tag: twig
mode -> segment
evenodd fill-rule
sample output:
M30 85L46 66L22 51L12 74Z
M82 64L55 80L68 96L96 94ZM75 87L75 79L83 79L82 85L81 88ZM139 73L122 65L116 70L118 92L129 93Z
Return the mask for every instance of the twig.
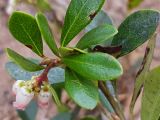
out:
M99 81L98 84L99 87L105 96L109 101L116 113L119 117L121 120L125 120L125 118L120 106L119 105L119 104L116 98L114 98L111 94L109 90L104 84L102 81Z
M114 120L112 117L111 113L107 110L100 104L99 103L99 108L103 113L109 120Z
M38 81L38 85L41 85L43 81L48 81L48 79L47 75L50 69L58 65L60 61L56 59L54 59L49 62L51 63L47 63L47 66L40 76L35 79ZM40 64L41 64L41 63L40 62Z

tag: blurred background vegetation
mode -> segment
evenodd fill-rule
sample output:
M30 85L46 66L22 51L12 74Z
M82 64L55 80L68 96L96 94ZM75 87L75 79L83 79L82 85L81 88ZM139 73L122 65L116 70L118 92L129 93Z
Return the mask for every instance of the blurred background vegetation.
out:
M63 23L66 10L70 1L71 0L0 0L0 73L1 77L0 84L0 120L18 120L20 119L16 111L12 106L12 102L14 101L14 97L11 92L12 85L14 81L11 78L5 70L5 64L8 60L8 59L4 50L7 47L9 47L28 57L34 57L39 57L34 55L29 49L24 47L19 43L12 39L14 39L10 34L8 30L7 23L9 17L11 13L15 10L19 10L24 11L33 15L39 11L43 12L48 18L51 29L54 33L55 38L59 45L60 34ZM142 59L144 55L146 43L143 46L135 50L135 51L121 59L120 60L123 65L124 70L124 74L119 81L118 87L119 87L118 94L119 92L119 98L121 102L124 106L124 110L126 118L129 120L129 106L132 95L134 84L135 77L136 73L140 66ZM102 9L112 18L114 25L118 27L125 17L134 11L141 9L153 9L160 10L160 0L106 0L105 4ZM55 105L52 102L48 110L39 110L36 119L39 120L48 120L57 114ZM151 67L153 68L160 64L160 53L159 55L160 47L160 28L158 31L157 42L153 61ZM65 92L63 94L62 101L70 106L71 109L74 109L74 105L71 100L69 102ZM135 115L138 120L140 115L140 97L136 104ZM80 112L80 115L89 114L98 114L93 111L86 111L82 109ZM50 56L52 55L48 48L44 44L44 49L46 50L46 54ZM79 37L84 33L82 31L78 37ZM71 43L71 44L75 43L77 38Z

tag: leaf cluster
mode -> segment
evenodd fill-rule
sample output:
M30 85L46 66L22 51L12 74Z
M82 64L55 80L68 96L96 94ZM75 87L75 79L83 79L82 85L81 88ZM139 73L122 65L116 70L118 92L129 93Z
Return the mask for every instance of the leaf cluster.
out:
M10 62L5 65L7 69L13 78L26 80L33 75L37 75L42 73L42 71L48 66L40 64L40 63L47 58L50 59L44 54L43 47L43 41L47 44L50 49L60 62L57 66L51 69L48 74L49 82L54 86L59 85L62 87L64 87L70 97L80 106L87 109L94 109L99 101L99 95L102 102L107 100L103 100L103 93L98 91L98 81L104 81L115 80L123 74L123 70L121 65L117 59L118 58L128 54L144 43L153 36L159 23L160 16L158 11L150 10L141 10L134 13L128 16L121 24L118 29L114 26L112 21L108 15L101 10L105 0L72 0L70 4L66 13L64 24L62 30L60 42L60 47L57 46L56 41L52 32L50 28L46 17L41 13L37 13L35 17L29 14L19 11L15 11L11 16L9 20L9 29L14 38L37 54L42 60L42 61L38 62L34 60L29 59L8 48L6 50L8 55L13 62ZM68 45L82 30L85 30L85 34L79 40L75 45ZM143 116L149 111L144 111ZM148 103L143 102L143 106ZM147 93L143 93L147 96Z

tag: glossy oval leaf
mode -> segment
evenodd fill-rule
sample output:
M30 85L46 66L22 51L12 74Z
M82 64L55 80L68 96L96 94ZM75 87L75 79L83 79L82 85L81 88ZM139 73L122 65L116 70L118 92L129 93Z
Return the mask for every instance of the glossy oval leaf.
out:
M98 100L98 88L95 86L93 82L88 80L85 78L80 76L71 70L67 68L65 70L65 88L70 97L79 105L84 108L88 109L92 109L96 107Z
M107 13L102 10L95 16L95 17L89 25L85 28L85 32L87 32L97 27L98 26L103 25L101 24L106 24L113 25L112 19L109 17ZM101 45L110 46L111 42L113 38L113 37L109 39L108 39L99 45Z
M88 25L98 12L101 8L104 3L105 0L72 0L68 8L65 18L64 25L62 30L61 39L61 44L62 46L66 46L80 31Z
M7 47L6 51L10 59L12 60L22 68L28 71L31 71L32 72L44 69L44 67L37 64L28 59L27 59L24 57L20 55L14 51L8 48Z
M77 44L76 47L80 49L84 49L90 47L92 45L96 45L110 39L111 38L116 34L117 34L118 31L117 30L114 26L106 24L99 26L90 31L83 36Z
M9 20L9 29L11 33L18 41L22 43L36 53L40 56L43 56L43 45L41 37L41 34L35 19L34 17L28 14L27 14L19 11L15 11L17 12L14 12L11 16Z
M118 61L113 57L110 55L103 53L85 53L87 54L83 54L68 56L64 57L62 60L67 66L76 72L90 80L111 80L120 76L122 73L123 72L122 67Z
M40 75L43 71L44 70L33 72L29 72L22 69L16 64L13 62L10 62L6 63L5 67L11 77L16 80L30 80L32 76L36 76ZM49 83L52 84L59 84L64 83L65 80L64 79L65 74L64 73L64 69L63 69L59 67L54 67L56 68L52 68L49 72L48 75Z
M154 69L149 73L148 73L146 81L144 85L144 93L142 99L142 106L141 119L144 120L159 120L160 114L160 76L159 78L160 71L160 67L158 67Z
M112 45L116 46L121 45L122 45L122 49L120 55L121 56L125 55L131 52L139 46L141 45L149 39L150 39L156 30L157 26L158 26L160 17L160 13L158 11L150 10L140 10L142 11L138 11L132 14L128 17L126 19L120 26L118 29L119 32L118 33L114 38L112 41Z
M57 46L51 31L48 24L46 17L41 13L38 13L36 16L36 20L42 36L45 41L49 47L55 55L59 56L59 54Z
M107 13L102 10L100 11L99 12L91 22L88 26L87 24L87 28L86 26L85 30L87 32L99 26L99 25L106 24L113 25L111 18L109 17Z

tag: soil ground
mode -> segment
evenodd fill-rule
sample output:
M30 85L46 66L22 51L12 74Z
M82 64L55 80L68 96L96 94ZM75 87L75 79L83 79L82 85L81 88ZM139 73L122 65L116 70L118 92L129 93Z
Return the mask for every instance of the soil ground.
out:
M8 59L5 52L4 53L4 49L8 47L13 49L17 51L21 54L26 56L27 57L39 57L34 55L31 51L16 41L14 39L10 34L7 27L7 23L9 15L6 13L5 9L7 4L7 0L0 0L0 77L0 120L18 120L20 119L17 114L15 109L12 106L12 102L14 101L14 97L12 95L11 90L13 82L13 81L6 71L5 68L5 64L8 60ZM121 80L119 81L120 95L121 102L125 105L124 109L126 117L129 120L129 112L128 114L129 109L128 108L130 101L133 89L135 75L138 67L140 66L137 62L137 68L130 72L131 73L126 74L122 77L123 81ZM127 0L108 0L108 4L107 2L104 6L104 8L113 19L114 22L117 27L125 17L131 12L127 11ZM122 59L121 60L122 63L125 71L131 70L130 69L130 67L134 65L137 61L143 57L145 49L146 44L145 44L134 52ZM64 15L65 15L65 11L68 5L69 0L49 0L54 7L54 11L57 18L57 19L63 23ZM144 1L139 7L135 9L149 8L160 9L160 0L144 0ZM158 65L160 64L160 56L159 52L160 48L160 34L159 34L157 38L157 43L154 57L153 62L151 67L153 68ZM51 115L55 115L56 114L55 107L51 107L49 113L39 110L39 114L38 115L37 120L47 120L49 119ZM19 4L21 5L17 5L15 9L24 10L22 11L27 11L34 14L36 11L34 7L32 6L28 6L24 4ZM140 115L140 100L138 100L137 105L135 109L136 116L138 120ZM52 30L56 33L60 32L57 29ZM55 34L57 39L59 39L59 35L60 34ZM47 54L51 55L51 53L47 51ZM48 51L46 47L44 48ZM159 32L160 33L160 29Z

